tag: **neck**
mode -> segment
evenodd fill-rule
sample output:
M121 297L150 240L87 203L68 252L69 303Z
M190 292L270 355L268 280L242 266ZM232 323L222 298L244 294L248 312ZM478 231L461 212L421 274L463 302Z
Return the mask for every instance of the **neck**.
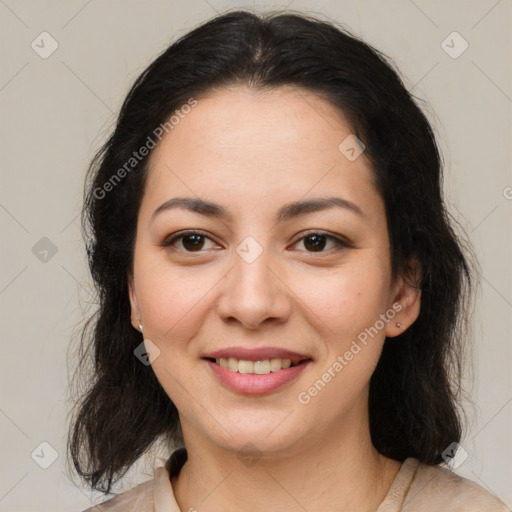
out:
M178 477L173 478L172 484L177 502L182 511L218 512L228 510L246 510L249 503L253 512L267 512L269 507L289 512L312 510L331 512L343 510L357 510L361 512L372 512L376 510L384 498L400 467L400 463L379 454L372 445L366 417L362 420L337 426L330 432L323 432L298 440L296 444L276 452L255 454L253 458L240 456L239 452L222 447L190 429L183 428L187 450L188 458ZM361 414L354 414L354 418L361 418Z

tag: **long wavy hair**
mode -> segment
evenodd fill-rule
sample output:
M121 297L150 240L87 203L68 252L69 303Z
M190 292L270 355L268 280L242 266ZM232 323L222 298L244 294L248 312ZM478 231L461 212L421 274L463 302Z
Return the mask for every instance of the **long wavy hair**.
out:
M288 84L317 93L339 109L348 120L353 133L364 143L386 210L393 276L406 272L412 258L421 266L421 308L417 321L398 337L387 341L370 383L369 405L371 441L381 454L400 461L412 456L427 464L439 464L443 450L461 437L460 385L472 274L471 260L446 208L442 192L442 162L433 131L416 98L407 89L388 58L337 23L294 12L260 14L238 11L221 15L201 25L174 42L143 71L127 94L112 134L90 163L85 185L82 225L90 270L96 289L99 306L81 329L75 378L81 380L68 436L68 454L78 474L93 489L109 493L112 486L144 454L158 442L183 444L177 409L163 389L150 366L143 365L133 354L142 337L131 325L127 278L132 270L137 217L148 169L148 155L133 160L133 156L182 105L216 88L245 86L264 91Z

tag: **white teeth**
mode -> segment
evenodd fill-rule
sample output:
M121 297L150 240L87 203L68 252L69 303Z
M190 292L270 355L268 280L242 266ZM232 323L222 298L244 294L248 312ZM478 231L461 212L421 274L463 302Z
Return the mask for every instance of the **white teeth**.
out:
M261 375L270 373L271 370L270 365L270 361L268 360L261 360L263 361L258 361L254 362L253 366L253 370L255 374L261 374Z
M254 373L254 362L245 360L239 360L238 363L238 372L241 373L247 374L251 373Z
M282 365L282 361L281 359L277 359L273 358L275 359L271 359L269 363L270 369L270 371L275 372L281 369Z
M255 374L262 375L288 368L291 366L291 359L282 359L276 358L257 361L241 360L234 358L218 358L214 361L222 367L234 372L238 372L244 374Z

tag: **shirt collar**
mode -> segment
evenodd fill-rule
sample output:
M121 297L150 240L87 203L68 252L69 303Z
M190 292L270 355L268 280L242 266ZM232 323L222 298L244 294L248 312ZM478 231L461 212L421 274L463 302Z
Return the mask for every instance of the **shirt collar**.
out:
M154 512L181 512L175 498L171 482L171 477L178 475L180 471L187 459L187 453L185 447L177 447L172 452L168 459L166 460L165 465L156 469L154 485Z

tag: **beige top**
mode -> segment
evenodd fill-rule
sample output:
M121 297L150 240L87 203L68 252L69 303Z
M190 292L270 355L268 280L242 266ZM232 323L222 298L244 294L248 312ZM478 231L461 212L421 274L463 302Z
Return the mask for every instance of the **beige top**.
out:
M402 464L388 492L376 512L512 512L507 506L477 483L459 476L447 469L437 466L426 465L413 458L407 458ZM174 449L165 465L156 469L154 478L114 497L100 505L90 508L82 512L189 512L180 510L175 499L170 478L179 472L188 457L184 447Z

